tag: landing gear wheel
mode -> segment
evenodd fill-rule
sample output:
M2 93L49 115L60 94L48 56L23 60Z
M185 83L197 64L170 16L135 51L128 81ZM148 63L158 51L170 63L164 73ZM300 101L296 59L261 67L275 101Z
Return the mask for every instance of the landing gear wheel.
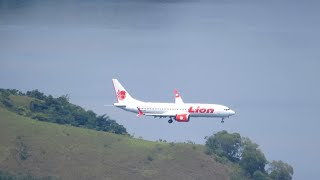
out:
M221 123L224 123L224 119L223 120L222 118Z
M172 119L169 119L168 122L169 123L171 124L173 121Z

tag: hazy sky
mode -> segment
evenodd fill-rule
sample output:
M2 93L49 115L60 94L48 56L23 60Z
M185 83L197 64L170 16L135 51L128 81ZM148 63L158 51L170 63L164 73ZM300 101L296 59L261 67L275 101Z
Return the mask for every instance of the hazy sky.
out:
M164 139L179 142L189 140L199 143L205 143L204 137L221 130L239 133L250 138L259 145L269 160L282 160L294 166L294 179L316 179L319 173L320 151L319 111L320 105L320 60L320 3L316 1L285 1L273 0L269 1L243 0L200 1L166 0L105 1L0 1L0 88L14 88L24 91L36 89L55 96L69 94L71 102L92 110L100 114L106 114L127 128L130 134L150 140ZM176 123L168 124L167 119L156 119L149 117L138 118L133 114L111 107L104 107L105 104L111 104L116 101L111 80L117 77L134 98L146 101L174 102L173 88L177 88L185 102L202 102L223 104L235 110L237 114L221 124L220 119L192 118L190 123Z

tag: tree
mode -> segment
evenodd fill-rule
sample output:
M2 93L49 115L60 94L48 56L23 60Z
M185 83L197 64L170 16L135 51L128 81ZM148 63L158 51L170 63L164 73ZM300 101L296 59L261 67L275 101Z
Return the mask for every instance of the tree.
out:
M281 161L273 161L269 164L270 166L268 170L269 174L270 177L275 180L290 180L292 179L293 171L293 167L286 163L280 160Z
M49 108L47 105L38 100L34 100L30 102L30 110L34 112L40 112L45 110Z
M24 94L20 91L16 89L6 89L0 88L0 95L5 94L8 96L11 94L12 95L22 95Z
M12 108L13 106L13 102L8 98L7 98L3 100L2 99L2 103L8 108Z
M219 156L223 156L229 159L230 161L237 162L240 160L241 154L241 138L240 134L236 133L229 134L228 132L224 130L217 133L209 137L206 142L207 151L210 153L214 153L218 155Z
M40 92L36 89L37 90L27 91L26 95L30 97L36 98L42 100L43 100L47 97L43 94L45 93Z
M66 105L70 102L69 101L70 98L68 94L61 96L57 98L57 102L58 100L62 105Z
M272 179L268 176L269 175L265 173L260 171L261 170L258 170L254 172L252 176L252 179L255 180L270 180Z
M254 143L249 139L247 138L243 138L243 144L244 150L243 148L242 156L240 162L240 166L251 176L253 176L254 172L258 171L265 172L265 166L267 163L267 161L264 155L260 149L258 149L258 145Z
M233 133L231 134L224 130L214 134L214 135L205 138L206 142L207 154L215 154L219 157L215 160L226 160L226 158L233 162L240 164L238 170L234 171L230 179L242 179L265 180L291 180L293 173L293 168L289 165L281 161L274 161L270 163L268 171L266 173L265 167L268 162L257 144L252 142L249 138L242 137L237 133Z
M10 94L11 90L9 89L0 89L0 103L1 103L7 107L8 108L12 108L13 106L13 104L9 96L10 96L11 92Z

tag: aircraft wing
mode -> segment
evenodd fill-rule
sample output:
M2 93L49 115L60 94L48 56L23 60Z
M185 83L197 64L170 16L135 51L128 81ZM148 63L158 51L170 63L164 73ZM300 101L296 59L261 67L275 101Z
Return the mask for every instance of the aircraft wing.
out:
M176 112L175 114L171 113L163 113L159 114L147 113L142 114L146 116L162 117L175 117L176 116Z
M188 122L190 117L190 115L191 114L187 113L175 112L177 113L172 114L174 113L169 113L157 114L147 113L143 115L157 117L161 118L168 117L171 119L167 122L171 123L169 121L173 122L172 121L172 117L173 118L177 121L182 122Z
M142 112L140 108L136 108L138 109L138 113L137 116L141 116L143 115L147 116L160 117L160 118L163 117L175 117L180 114L186 114L186 112L182 111L181 112L179 111L170 112L158 113L146 113Z

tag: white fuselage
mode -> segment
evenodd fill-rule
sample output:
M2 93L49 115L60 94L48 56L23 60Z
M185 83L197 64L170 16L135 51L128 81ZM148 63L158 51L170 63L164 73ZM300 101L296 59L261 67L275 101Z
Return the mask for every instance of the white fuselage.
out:
M118 102L114 104L115 106L127 111L129 111L135 113L139 113L139 108L143 113L144 114L149 115L153 114L156 116L165 116L167 113L169 118L170 114L183 114L187 113L191 117L222 117L220 118L228 117L235 114L235 112L227 107L222 105L215 104L211 104L189 103L180 104L172 103L160 103L144 102L141 102L137 103L128 104L125 106L117 106Z

